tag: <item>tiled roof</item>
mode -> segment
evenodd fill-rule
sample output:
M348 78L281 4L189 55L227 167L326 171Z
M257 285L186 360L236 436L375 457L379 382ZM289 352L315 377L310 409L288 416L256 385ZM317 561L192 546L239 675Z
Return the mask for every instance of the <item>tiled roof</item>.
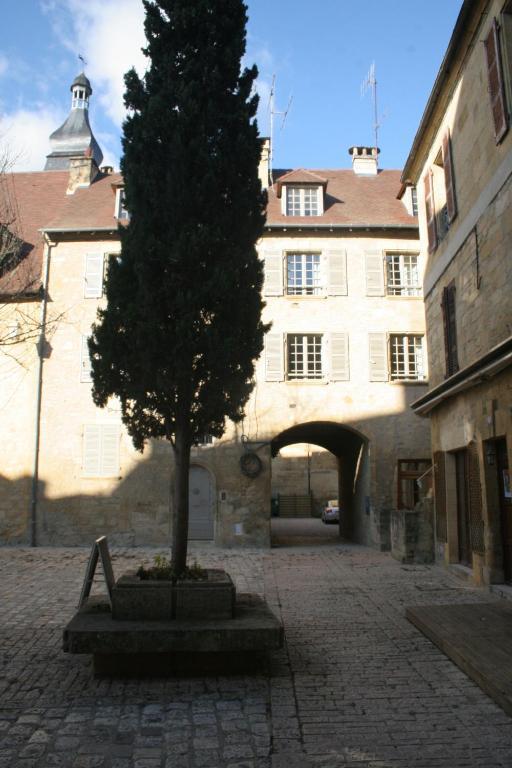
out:
M67 171L16 173L7 178L9 192L18 211L15 223L12 228L13 232L22 239L21 261L11 270L6 271L0 278L0 295L28 295L37 294L41 286L41 273L44 243L42 234L39 230L47 221L50 216L58 212L66 200L66 189L69 175Z
M280 181L290 179L290 172L285 170L274 170L274 185L268 192L267 226L285 226L289 228L299 226L367 227L371 228L388 227L407 227L418 228L417 218L408 213L403 203L396 197L400 189L400 170L382 170L375 176L356 175L350 168L346 170L317 170L308 172L327 182L323 215L316 217L294 217L286 216L281 213L281 201L277 195L277 188Z
M78 188L73 195L66 195L68 171L45 171L13 174L14 191L19 212L19 232L24 242L24 259L15 269L0 278L0 295L19 293L22 289L35 294L40 290L43 247L42 229L52 232L116 231L118 222L115 216L115 188L123 182L120 173L101 175L88 187ZM357 227L368 228L417 227L417 218L408 214L404 204L395 197L400 188L400 172L382 170L375 176L358 176L351 170L329 170L301 171L274 171L274 181L288 180L294 183L321 183L325 180L326 186L324 215L317 217L286 217L281 212L281 203L276 194L277 183L270 189L267 213L267 226L300 227L312 226L327 227Z
M325 187L327 183L326 179L303 168L286 172L277 179L277 196L281 198L281 189L283 184L288 184L320 185Z

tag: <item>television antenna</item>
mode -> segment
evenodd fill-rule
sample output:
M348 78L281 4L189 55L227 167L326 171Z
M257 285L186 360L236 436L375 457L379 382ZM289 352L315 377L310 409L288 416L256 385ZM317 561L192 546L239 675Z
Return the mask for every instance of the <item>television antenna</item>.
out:
M377 83L375 67L375 62L372 62L368 74L361 84L361 98L363 98L369 89L372 95L374 118L373 127L375 143L375 149L378 149L378 132L381 125L378 118L377 97Z
M269 165L269 171L271 186L273 186L273 159L274 137L274 121L276 117L282 117L280 128L280 131L282 131L286 122L287 117L291 107L293 96L290 95L286 109L283 111L276 110L275 105L276 81L276 74L273 75L269 99L270 121L270 142Z

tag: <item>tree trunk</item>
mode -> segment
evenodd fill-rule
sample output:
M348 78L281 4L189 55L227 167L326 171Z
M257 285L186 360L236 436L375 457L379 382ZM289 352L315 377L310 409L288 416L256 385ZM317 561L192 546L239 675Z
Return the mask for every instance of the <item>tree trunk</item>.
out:
M181 574L186 567L188 538L189 492L189 476L191 443L188 429L183 425L177 425L176 429L174 447L175 472L174 476L172 561L175 574Z

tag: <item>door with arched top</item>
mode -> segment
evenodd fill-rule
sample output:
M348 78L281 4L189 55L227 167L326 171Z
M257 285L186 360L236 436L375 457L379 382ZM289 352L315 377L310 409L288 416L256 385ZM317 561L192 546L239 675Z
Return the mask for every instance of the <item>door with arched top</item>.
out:
M214 537L214 503L213 484L211 475L205 468L198 466L191 466L189 476L189 521L188 534L189 540L212 540Z

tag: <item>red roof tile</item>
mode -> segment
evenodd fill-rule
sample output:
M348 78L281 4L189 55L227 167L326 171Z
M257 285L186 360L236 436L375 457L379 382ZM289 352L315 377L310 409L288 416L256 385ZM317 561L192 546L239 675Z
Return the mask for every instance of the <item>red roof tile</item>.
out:
M375 176L356 175L352 170L316 170L308 173L327 181L325 194L324 215L316 217L294 217L286 216L281 213L281 202L278 198L276 189L280 182L291 179L290 171L274 171L274 187L268 190L267 226L281 225L288 227L302 226L365 227L373 228L386 227L407 227L418 228L417 218L408 213L403 203L395 197L400 189L400 171L392 170L382 170Z

